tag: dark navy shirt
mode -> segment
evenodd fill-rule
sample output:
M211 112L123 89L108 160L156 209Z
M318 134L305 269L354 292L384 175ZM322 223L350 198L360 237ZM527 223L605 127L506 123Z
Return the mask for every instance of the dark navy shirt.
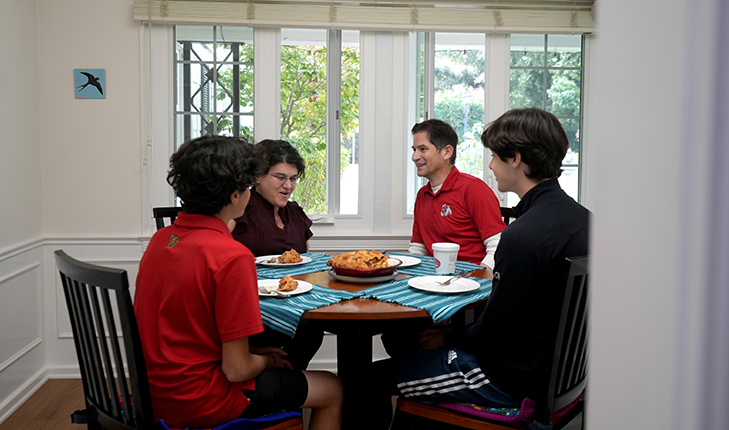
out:
M479 319L473 324L446 334L445 343L474 354L486 376L497 386L513 397L520 398L528 397L539 402L548 381L547 357L556 332L557 320L567 274L565 258L588 255L588 225L590 212L567 195L560 187L556 178L536 186L526 193L515 209L520 216L503 230L495 256L493 290Z

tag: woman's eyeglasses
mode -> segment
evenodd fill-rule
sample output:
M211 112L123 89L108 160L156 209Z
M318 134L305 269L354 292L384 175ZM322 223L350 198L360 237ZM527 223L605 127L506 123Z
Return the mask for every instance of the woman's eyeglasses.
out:
M292 185L296 185L299 180L299 179L298 175L287 177L286 175L280 174L270 174L270 176L272 176L278 180L278 182L282 184L286 182L286 181L290 181Z

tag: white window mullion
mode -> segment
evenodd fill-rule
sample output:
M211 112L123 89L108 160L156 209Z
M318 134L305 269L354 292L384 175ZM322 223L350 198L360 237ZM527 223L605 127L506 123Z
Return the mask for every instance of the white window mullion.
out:
M485 58L485 81L484 112L484 126L496 119L509 109L510 48L510 36L499 34L486 35ZM499 192L493 172L488 168L491 158L491 152L484 149L484 180L492 189L499 199L502 206L507 206L507 194Z
M281 36L280 29L272 28L256 28L254 32L254 133L256 141L267 139L281 139L280 126L280 98L271 95L280 95L281 46Z
M153 25L149 27L140 25L140 50L142 54L140 64L142 80L141 109L142 132L141 136L142 152L142 235L151 236L156 229L152 215L152 208L160 206L173 206L175 198L171 187L167 184L166 179L170 156L174 151L174 116L170 107L174 105L174 68L172 54L175 45L172 26Z
M430 119L434 118L434 96L435 78L434 74L435 52L435 33L429 32L425 33L424 46L424 55L423 92L423 110L424 120Z
M328 34L327 47L327 205L329 214L340 214L341 147L341 127L340 123L341 105L341 52L342 48L341 37L341 30L330 30Z

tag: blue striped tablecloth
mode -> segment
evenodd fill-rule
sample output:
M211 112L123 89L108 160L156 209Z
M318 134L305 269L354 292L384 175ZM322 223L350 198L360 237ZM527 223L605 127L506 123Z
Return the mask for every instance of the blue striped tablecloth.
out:
M313 260L306 264L283 268L266 266L256 265L258 279L279 279L286 275L295 276L327 270L329 267L326 263L332 256L321 253L306 253L300 255L309 257Z
M294 335L301 316L305 311L321 307L354 298L359 297L360 293L353 293L326 288L315 284L310 292L285 298L269 297L259 297L262 318L264 326L289 336L290 338Z
M386 302L391 302L406 306L414 307L428 311L436 324L444 322L463 307L476 301L489 297L492 289L492 281L479 278L467 278L478 282L481 286L476 290L469 292L454 294L447 294L433 293L413 288L408 285L408 279L391 282L359 291L360 295L364 298L375 299Z
M434 257L428 256L409 254L401 254L387 253L396 259L399 255L417 258L421 260L421 264L400 269L398 272L414 276L430 276L439 275L435 272ZM483 269L484 267L473 263L462 261L456 261L456 274L468 272L476 270Z

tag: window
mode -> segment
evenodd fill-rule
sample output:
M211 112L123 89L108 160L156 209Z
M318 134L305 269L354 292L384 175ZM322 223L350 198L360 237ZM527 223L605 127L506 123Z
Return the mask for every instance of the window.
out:
M358 31L342 31L318 29L285 29L281 30L281 103L280 136L295 146L305 160L307 165L306 178L297 188L292 198L309 214L357 214L359 205L358 190L359 177L358 142L359 114L359 78L360 60Z
M414 54L419 58L415 63L419 65L419 75L423 82L418 82L415 97L417 115L416 122L431 118L437 118L450 124L459 136L455 166L461 171L484 179L484 149L479 139L484 128L486 75L487 68L500 66L485 64L486 35L482 33L437 33L420 33L415 36L417 49ZM407 196L408 204L408 214L412 214L417 190L425 184L426 179L417 177L411 166L409 170L412 176L408 178L410 191Z
M577 200L580 192L580 163L582 111L582 35L513 34L505 38L477 33L438 33L420 33L414 37L414 62L420 69L412 99L415 122L428 118L437 118L452 124L459 137L456 166L462 171L484 179L500 197L504 206L515 206L520 198L514 193L499 193L487 165L489 160L480 141L480 136L485 126L485 118L494 119L509 108L538 107L552 112L561 121L571 145L564 161L560 184L567 193ZM426 182L423 178L416 178L414 169L410 168L408 175L408 213L412 215L416 191ZM500 52L506 42L509 56L508 65L495 54ZM501 87L507 87L508 78L508 101L501 101L496 95ZM509 75L499 81L501 67L509 69ZM487 61L487 50L492 51ZM490 105L491 115L486 111Z
M176 30L175 61L177 79L175 116L176 130L176 147L190 139L206 135L222 135L239 136L252 141L253 132L253 29L237 27L178 26Z
M574 134L571 141L573 153L581 155L582 109L569 109L555 90L561 86L543 80L509 89L510 70L512 82L520 72L536 69L567 79L559 85L582 85L582 58L575 64L574 55L581 50L578 37L534 36L540 41L522 42L519 35L447 32L365 31L305 28L258 28L225 26L151 25L142 33L145 50L141 58L144 95L141 115L145 130L143 142L144 185L143 190L145 232L152 232L151 207L172 205L175 197L165 179L170 155L184 140L212 133L241 136L253 141L282 138L291 141L308 161L307 175L294 196L314 221L314 251L348 249L355 240L359 247L378 249L404 249L410 236L415 195L424 182L416 175L411 160L411 126L427 117L442 117L454 126L461 140L456 165L463 171L479 176L495 191L497 186L487 166L490 158L480 143L482 127L508 109L512 100L537 100L528 90L537 88L541 98L534 104L551 108ZM510 57L539 52L558 52L562 62L543 63L510 65ZM574 155L565 162L565 169L580 172L582 157ZM497 192L503 206L507 204L506 196ZM517 97L519 87L529 96ZM583 93L572 91L572 95L580 99Z
M251 142L267 138L288 140L300 153L307 164L306 177L297 187L292 197L310 214L357 214L359 209L358 187L359 177L358 142L359 114L359 31L316 29L280 29L280 37L280 101L280 129L278 135L254 134L254 57L253 28L239 27L176 26L176 115L177 146L190 139L205 135L221 135L240 136Z
M580 156L582 145L580 134L582 122L582 84L583 68L582 55L583 35L533 35L517 34L511 36L510 53L510 90L509 94L510 108L536 107L548 110L560 120L569 140L569 150L563 162L563 172L559 179L561 187L577 201L580 193ZM519 200L515 194L509 193L509 205L513 206Z

